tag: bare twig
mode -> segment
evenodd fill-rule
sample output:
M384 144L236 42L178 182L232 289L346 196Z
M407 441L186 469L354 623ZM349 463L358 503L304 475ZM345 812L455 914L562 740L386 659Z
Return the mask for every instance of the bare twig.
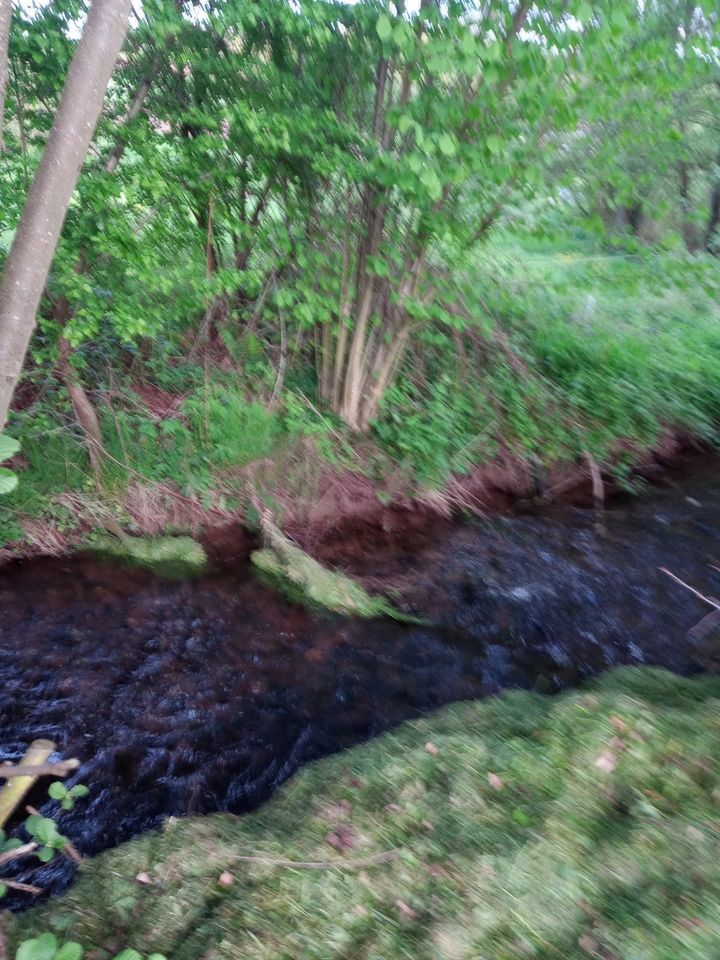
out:
M43 888L33 885L23 883L5 878L0 878L0 884L12 889L34 895L40 894L44 892Z
M720 609L720 601L712 597L706 596L682 580L665 567L659 567L660 571L664 573L704 602L717 609Z
M4 864L32 853L38 848L38 844L34 842L30 842L12 850L10 850L0 854L0 865L4 865ZM5 882L3 879L1 882Z
M398 850L392 849L369 857L332 861L299 861L267 858L256 856L239 856L233 859L237 862L242 862L262 864L287 868L306 869L333 870L361 869L365 867L388 862L395 860L398 854Z
M585 451L585 458L588 464L591 476L594 503L596 511L600 513L604 510L605 500L605 496L604 485L601 473L597 463L592 455L589 451Z
M62 848L61 852L76 863L81 863L84 859L82 855L68 838Z
M23 776L31 776L35 777L46 776L51 776L66 777L80 766L80 761L74 758L54 763L31 765L18 765L4 764L0 765L0 779L8 779Z

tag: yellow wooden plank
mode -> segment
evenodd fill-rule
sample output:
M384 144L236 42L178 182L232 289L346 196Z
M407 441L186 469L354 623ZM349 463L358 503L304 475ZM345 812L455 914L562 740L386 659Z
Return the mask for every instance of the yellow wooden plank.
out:
M39 777L35 776L19 776L8 780L0 789L0 828L4 827L13 812L20 804L27 793ZM31 743L21 761L22 766L43 765L55 749L55 744L50 740L39 739Z

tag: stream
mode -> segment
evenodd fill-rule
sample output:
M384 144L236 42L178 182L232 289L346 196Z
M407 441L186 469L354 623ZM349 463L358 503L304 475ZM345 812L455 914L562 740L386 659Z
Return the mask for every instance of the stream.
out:
M720 471L713 461L689 473L672 475L642 498L618 497L604 515L604 530L597 529L592 510L566 506L487 519L431 524L423 535L398 535L372 549L349 540L334 547L331 560L353 574L396 588L402 606L428 619L427 627L387 621L353 621L309 611L288 601L253 577L247 559L221 564L201 578L175 583L85 557L34 560L0 570L0 760L18 761L33 738L48 738L58 743L58 757L78 756L83 764L71 781L88 785L91 795L58 818L60 828L84 854L94 854L159 825L168 816L226 810L238 813L256 808L304 763L365 740L406 719L453 701L489 695L509 687L533 688L550 693L618 664L654 664L685 673L700 669L685 633L710 609L657 569L664 565L708 595L720 595L720 573L709 566L720 561ZM62 855L46 866L25 866L15 877L57 893L71 881L74 865ZM29 799L39 805L46 796L47 780ZM3 902L15 908L29 902L24 894ZM57 805L48 801L42 811L56 815Z

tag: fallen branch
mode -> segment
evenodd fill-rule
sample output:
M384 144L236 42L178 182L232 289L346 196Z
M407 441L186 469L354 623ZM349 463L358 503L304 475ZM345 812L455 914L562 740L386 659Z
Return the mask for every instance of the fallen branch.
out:
M44 892L43 888L28 884L23 883L5 878L0 878L0 884L12 889L34 895L38 895Z
M14 849L0 854L0 866L6 863L32 853L38 848L38 844L34 842L30 842ZM0 882L5 882L4 880L0 880Z
M299 861L267 858L256 856L239 856L233 859L237 862L242 862L262 864L287 868L330 870L361 869L365 867L388 862L395 860L399 851L394 849L363 858L332 861Z
M660 571L664 573L704 602L708 604L716 609L720 609L720 601L714 598L706 596L682 580L665 567L659 567Z
M80 766L80 761L76 759L70 759L56 763L38 764L29 765L25 764L13 765L8 763L0 765L0 779L9 779L22 776L29 776L33 777L50 776L66 777Z

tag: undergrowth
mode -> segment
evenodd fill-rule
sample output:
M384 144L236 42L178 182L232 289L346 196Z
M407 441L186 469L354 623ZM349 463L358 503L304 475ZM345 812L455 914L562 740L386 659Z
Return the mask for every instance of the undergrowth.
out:
M225 336L230 364L183 363L181 346L164 340L142 365L142 383L163 391L172 402L168 412L153 415L130 376L124 386L96 384L106 453L102 495L123 524L119 503L128 484L168 485L202 505L245 502L249 476L263 472L270 499L276 486L289 501L311 500L315 493L306 471L288 470L284 464L312 456L321 465L365 473L382 486L389 476L403 476L405 489L442 488L450 476L502 456L552 463L574 460L588 452L602 465L616 462L619 445L626 450L651 448L665 429L680 429L711 443L717 439L720 404L720 269L716 258L656 252L611 253L587 239L568 252L566 239L517 240L500 234L457 285L456 324L424 330L396 383L390 388L370 439L360 442L314 400L314 368L299 350L282 383L257 336ZM0 506L0 542L22 539L25 521L44 518L62 535L80 522L94 525L61 500L65 491L97 494L67 398L51 383L25 411L15 414L9 430L22 440L21 484Z

